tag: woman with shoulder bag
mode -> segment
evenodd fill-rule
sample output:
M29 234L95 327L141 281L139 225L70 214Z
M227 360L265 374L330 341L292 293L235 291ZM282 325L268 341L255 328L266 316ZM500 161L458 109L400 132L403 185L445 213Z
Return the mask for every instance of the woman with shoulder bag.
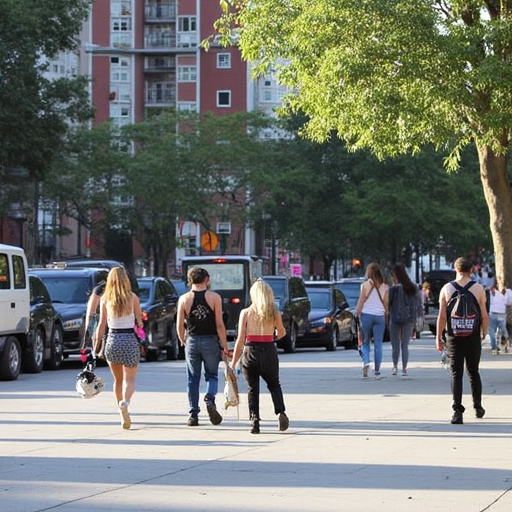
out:
M374 374L376 379L380 379L381 375L380 368L382 360L382 353L384 333L386 327L388 311L388 287L384 280L383 274L380 266L376 263L372 263L367 266L366 273L367 280L361 286L361 290L356 309L356 316L359 318L363 333L363 343L361 349L363 360L363 378L367 378L370 364L370 342L373 338L374 346Z
M110 270L104 292L100 300L100 314L99 325L96 331L96 346L99 347L108 324L108 332L105 342L104 353L114 379L114 393L121 417L121 424L124 429L130 429L131 421L128 409L131 398L135 390L135 379L140 358L140 346L135 334L134 325L142 326L142 314L138 297L132 292L129 278L125 270L120 267L115 267Z

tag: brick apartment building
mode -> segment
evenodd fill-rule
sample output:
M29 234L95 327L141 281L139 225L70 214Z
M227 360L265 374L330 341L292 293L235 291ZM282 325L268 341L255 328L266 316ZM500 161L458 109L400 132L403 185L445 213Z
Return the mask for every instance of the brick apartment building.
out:
M90 98L96 112L95 125L111 118L118 126L139 122L152 109L172 108L220 114L258 109L270 113L274 107L279 105L285 91L269 76L256 81L251 80L248 64L242 61L238 49L213 45L207 52L199 46L202 40L213 34L213 22L222 14L217 0L97 0L92 4L89 18L80 35L81 47L79 55L72 58L65 56L51 62L49 72L60 73L78 72L90 77ZM69 258L83 256L103 256L86 230L71 219L56 219L51 212L39 212L40 238L46 241L45 227L58 225L69 229L72 234L50 238L47 242L56 258ZM231 221L230 231L236 238L236 245L228 241L228 250L246 254L262 252L255 247L255 236L251 229L234 225L235 220L213 219L221 222L220 229L226 230ZM183 219L177 223L177 236L187 239L176 252L176 263L192 242L200 251L204 232L200 226ZM135 243L133 257L143 256ZM14 219L14 234L18 233L16 221Z

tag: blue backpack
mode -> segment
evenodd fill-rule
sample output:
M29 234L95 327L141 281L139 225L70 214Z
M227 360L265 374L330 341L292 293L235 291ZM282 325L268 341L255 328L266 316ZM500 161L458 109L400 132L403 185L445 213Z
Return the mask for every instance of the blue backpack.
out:
M469 290L476 282L470 281L464 288L454 281L450 283L456 290L448 302L447 307L447 331L450 336L465 337L470 336L475 333L480 331L481 321L481 312L480 307L476 298Z
M410 296L406 295L402 285L394 285L390 291L390 320L396 324L402 324L414 321L415 319L415 305L416 295Z

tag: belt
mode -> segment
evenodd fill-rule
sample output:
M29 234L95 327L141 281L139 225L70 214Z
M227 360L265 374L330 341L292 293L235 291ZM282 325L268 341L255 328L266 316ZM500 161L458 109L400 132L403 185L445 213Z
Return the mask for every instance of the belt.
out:
M252 342L248 341L250 342L245 342L245 346L258 347L263 346L267 346L274 345L275 343L274 341L262 342Z
M506 312L492 312L491 310L490 314L497 315L506 315Z
M112 328L114 329L109 329L109 332L114 333L131 333L135 334L134 328Z

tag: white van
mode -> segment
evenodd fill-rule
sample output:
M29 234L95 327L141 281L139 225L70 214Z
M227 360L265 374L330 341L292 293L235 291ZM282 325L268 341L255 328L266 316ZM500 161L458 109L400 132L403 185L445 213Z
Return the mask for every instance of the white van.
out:
M27 263L26 257L22 248L8 245L0 244L0 380L16 380L21 370L23 349L27 346L27 335L29 330L30 314L30 294Z

